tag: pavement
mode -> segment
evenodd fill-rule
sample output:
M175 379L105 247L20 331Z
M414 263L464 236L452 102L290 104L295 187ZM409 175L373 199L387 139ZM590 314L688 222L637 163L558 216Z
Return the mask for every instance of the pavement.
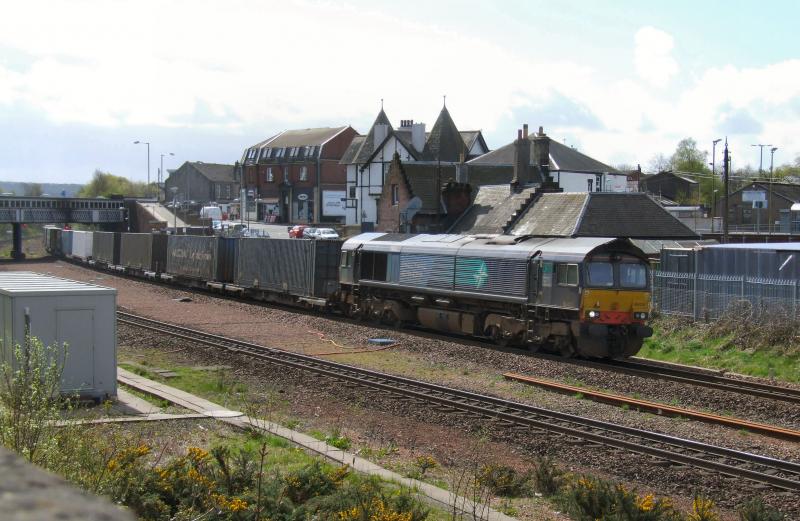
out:
M262 419L247 416L240 412L229 410L219 405L186 392L146 378L118 367L118 381L140 391L172 402L204 416L212 417L241 429L257 429L286 439L294 444L328 459L340 465L347 465L361 473L379 477L384 480L396 483L411 489L446 511L451 511L454 507L463 513L485 521L514 521L516 519L489 507L430 484L414 479L408 478L377 465L352 453L339 449L305 434Z
M176 224L176 217L171 210L158 203L150 203L144 202L139 204L148 211L153 216L154 220L164 221L168 223L168 227L171 227ZM177 219L177 227L185 227L186 223L179 217Z

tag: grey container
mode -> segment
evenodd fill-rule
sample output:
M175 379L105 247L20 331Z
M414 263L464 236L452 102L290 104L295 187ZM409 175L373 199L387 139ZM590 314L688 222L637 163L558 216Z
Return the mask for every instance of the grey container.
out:
M61 236L61 246L60 250L63 255L70 256L72 255L72 248L73 230L63 230Z
M166 272L168 244L168 235L161 233L152 235L152 260L151 267L152 271L159 273Z
M152 262L152 249L153 235L149 233L122 233L120 239L120 264L128 268L143 270L151 270Z
M94 232L92 247L93 260L111 265L118 265L120 260L120 233L116 232Z
M2 361L11 365L15 363L14 350L17 345L24 349L26 342L26 315L29 319L31 336L38 338L44 345L61 347L66 343L66 363L64 361L61 391L70 394L77 393L84 397L99 398L116 395L116 290L99 286L28 272L1 272L0 277L0 330L2 334Z
M217 273L217 252L219 241L218 237L183 235L171 235L168 240L167 263L167 273L173 275L208 281L215 281Z
M236 277L236 285L285 293L295 296L325 298L336 292L338 285L338 265L342 242L337 240L273 239L254 238L242 238L239 243L238 262Z

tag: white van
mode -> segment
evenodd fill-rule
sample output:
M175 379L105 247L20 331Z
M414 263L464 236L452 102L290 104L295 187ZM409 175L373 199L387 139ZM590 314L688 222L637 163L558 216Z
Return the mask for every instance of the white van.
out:
M201 208L200 217L202 219L208 219L220 221L222 220L222 211L219 207L213 206L206 206Z

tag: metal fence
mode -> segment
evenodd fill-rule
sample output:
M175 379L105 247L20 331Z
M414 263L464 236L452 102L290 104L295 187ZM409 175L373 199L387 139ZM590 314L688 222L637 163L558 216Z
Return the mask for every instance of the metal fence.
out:
M746 307L755 316L765 312L772 313L778 311L796 316L798 311L798 281L794 280L714 275L674 272L654 271L653 276L653 308L662 314L690 317L695 319L712 320L718 319L732 306Z

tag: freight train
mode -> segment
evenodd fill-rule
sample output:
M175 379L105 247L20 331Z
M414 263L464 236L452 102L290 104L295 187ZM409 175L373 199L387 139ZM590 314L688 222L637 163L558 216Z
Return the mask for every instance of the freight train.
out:
M380 233L364 233L345 241L327 240L210 237L206 236L73 231L50 227L45 234L45 248L53 255L75 259L98 268L265 301L321 309L364 320L377 321L397 327L411 325L444 332L490 339L500 345L555 352L567 357L622 358L636 354L653 330L646 325L650 311L650 280L647 260L643 252L626 238L542 238L501 235L443 235Z

